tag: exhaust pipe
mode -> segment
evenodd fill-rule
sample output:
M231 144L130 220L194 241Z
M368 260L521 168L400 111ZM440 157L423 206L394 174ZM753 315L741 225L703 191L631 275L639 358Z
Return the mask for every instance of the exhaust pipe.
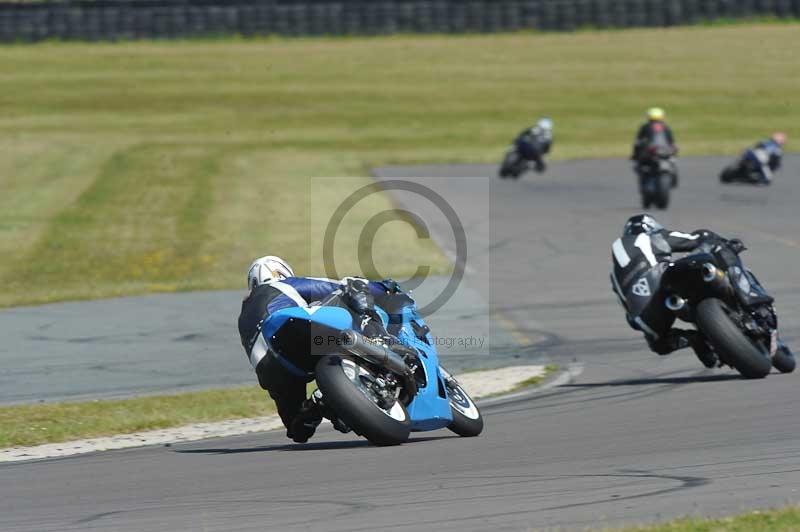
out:
M373 343L361 334L353 330L347 330L342 333L342 341L347 351L354 355L387 368L393 372L403 377L406 388L410 397L414 397L417 392L416 380L411 370L402 358L397 353L386 347Z
M705 282L709 283L714 281L717 275L717 268L713 264L709 263L704 263L702 267L703 277L702 277Z
M686 301L682 297L675 295L671 295L665 300L665 305L670 311L677 312L684 308Z

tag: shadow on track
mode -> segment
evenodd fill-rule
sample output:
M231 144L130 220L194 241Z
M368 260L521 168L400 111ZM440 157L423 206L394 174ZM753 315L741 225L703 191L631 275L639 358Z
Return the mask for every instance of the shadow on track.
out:
M684 384L706 382L719 382L737 380L745 380L741 375L733 374L717 374L713 375L699 375L680 377L660 377L629 379L609 381L605 382L571 383L559 386L559 388L594 388L605 387L628 386L639 386L659 384Z
M348 449L376 447L366 440L347 440L345 441L319 442L300 444L285 444L253 447L235 448L212 448L196 449L176 450L172 452L183 454L210 454L219 455L252 453L282 451L293 451L340 450ZM414 438L407 441L405 445L430 441L443 440L458 438L455 434L451 436L438 436Z

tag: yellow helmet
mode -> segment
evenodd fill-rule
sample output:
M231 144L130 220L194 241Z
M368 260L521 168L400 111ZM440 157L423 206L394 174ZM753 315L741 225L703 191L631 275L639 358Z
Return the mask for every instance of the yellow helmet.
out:
M660 121L664 120L665 116L663 109L656 107L648 109L647 116L648 120L655 121Z

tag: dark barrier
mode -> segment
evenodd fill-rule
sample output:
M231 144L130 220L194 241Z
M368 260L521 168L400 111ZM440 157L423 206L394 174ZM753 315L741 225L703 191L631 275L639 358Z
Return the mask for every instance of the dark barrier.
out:
M583 27L671 26L713 19L758 16L800 17L800 0L394 0L299 0L198 0L68 0L60 2L20 3L0 3L0 41L35 41L45 39L86 40L107 40L225 35L354 35L358 34L491 32L530 29L567 31Z

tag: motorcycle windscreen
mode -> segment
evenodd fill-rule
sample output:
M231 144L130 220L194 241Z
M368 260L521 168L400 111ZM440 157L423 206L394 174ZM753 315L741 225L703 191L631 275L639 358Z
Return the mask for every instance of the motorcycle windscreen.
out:
M305 371L313 371L320 356L343 352L344 343L341 332L353 328L353 318L348 310L337 307L313 307L309 308L293 307L275 312L265 321L262 333L272 350Z

